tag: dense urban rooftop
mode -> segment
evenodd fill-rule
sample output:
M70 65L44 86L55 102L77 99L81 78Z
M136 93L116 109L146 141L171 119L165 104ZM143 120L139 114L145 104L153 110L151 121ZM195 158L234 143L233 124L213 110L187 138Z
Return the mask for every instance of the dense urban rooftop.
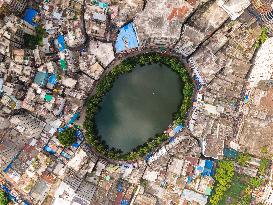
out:
M272 172L273 138L272 133L273 97L272 82L273 67L272 54L273 0L98 0L0 0L0 204L29 204L80 205L131 204L141 205L232 204L273 204ZM87 107L90 98L97 93L104 78L125 60L138 55L149 57L149 53L157 53L163 56L172 56L178 61L183 63L194 82L196 89L194 97L190 99L191 109L185 110L185 120L172 122L161 138L151 139L160 143L143 156L132 153L131 160L114 160L103 153L103 147L97 143L87 143L88 133L84 122L89 113Z

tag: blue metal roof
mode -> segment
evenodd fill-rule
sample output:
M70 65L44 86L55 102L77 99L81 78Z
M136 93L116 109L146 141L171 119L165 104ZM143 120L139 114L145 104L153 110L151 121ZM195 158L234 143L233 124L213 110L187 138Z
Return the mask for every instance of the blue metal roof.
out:
M169 140L170 144L171 143L175 141L175 137L171 137Z
M70 159L72 157L64 151L63 152L62 150L61 155L67 159Z
M102 2L98 2L98 6L103 9L105 9L109 7L109 4L107 3Z
M74 114L70 120L68 124L69 125L73 124L80 116L80 113L78 112Z
M213 161L209 160L206 160L205 162L205 166L203 171L201 175L204 176L213 176L214 172L213 171Z
M174 132L177 133L181 131L184 127L182 124L180 125L179 125L174 128Z
M135 27L134 23L130 23L120 28L120 30L115 44L115 48L117 53L122 52L128 49L130 49L137 48L139 45L139 43Z
M118 186L117 188L118 192L122 192L123 191L122 182L120 182L119 181Z
M77 149L78 148L80 147L80 143L78 142L76 142L72 144L73 147Z
M57 76L54 74L52 74L48 79L48 83L53 84L51 85L56 85L57 83Z
M238 156L238 151L234 149L230 148L224 148L224 152L223 152L225 157L231 158L234 159Z
M27 8L29 9L26 9L23 19L24 20L30 24L31 25L35 27L38 25L33 21L36 16L38 13L39 12L31 8Z
M129 201L124 199L121 201L121 205L129 205Z
M44 150L48 152L49 153L54 155L56 152L53 150L47 145L44 147Z
M61 52L65 50L66 49L64 36L60 34L59 34L57 38L59 45L59 49Z
M146 162L147 161L151 160L149 159L152 158L153 155L150 153L145 157Z
M78 139L83 140L84 138L84 136L80 129L78 129L75 131L75 135Z

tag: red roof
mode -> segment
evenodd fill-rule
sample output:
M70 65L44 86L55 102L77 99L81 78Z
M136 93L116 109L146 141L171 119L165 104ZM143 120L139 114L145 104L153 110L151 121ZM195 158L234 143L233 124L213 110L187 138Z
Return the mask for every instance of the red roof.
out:
M189 0L187 1L191 6L195 6L197 1L198 0Z
M188 11L189 10L188 7L184 6L180 7L182 8L173 8L170 14L167 19L170 21L174 18L177 17L183 17Z
M195 157L186 157L187 162L188 161L193 165L197 165L198 163L198 161L199 159Z
M121 201L123 197L123 193L122 192L118 192L117 195L116 199L114 203L114 205L120 205Z
M41 177L41 178L49 184L53 184L55 182L55 178L52 174L44 172L43 173Z

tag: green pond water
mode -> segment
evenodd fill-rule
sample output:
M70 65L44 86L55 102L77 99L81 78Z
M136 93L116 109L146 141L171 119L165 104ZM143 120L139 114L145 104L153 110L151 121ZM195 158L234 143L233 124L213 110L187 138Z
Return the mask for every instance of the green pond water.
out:
M120 76L115 82L111 90L104 97L100 105L101 109L96 116L96 124L99 134L109 147L114 147L121 150L125 153L130 151L137 146L146 142L148 138L153 137L158 133L162 133L172 121L172 114L177 111L182 101L182 97L181 93L182 83L178 75L169 68L164 65L153 64L141 67L137 66L132 72Z

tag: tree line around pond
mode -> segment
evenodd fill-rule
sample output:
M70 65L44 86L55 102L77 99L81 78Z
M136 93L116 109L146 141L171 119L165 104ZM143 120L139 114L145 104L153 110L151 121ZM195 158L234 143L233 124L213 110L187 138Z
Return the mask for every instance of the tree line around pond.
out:
M102 138L98 134L95 121L95 116L100 108L100 104L102 100L104 95L111 89L116 79L121 75L130 72L138 65L143 66L147 64L152 64L154 63L163 64L169 67L179 75L182 82L182 88L181 93L183 97L183 100L179 109L174 115L174 120L175 124L179 124L184 123L187 117L187 113L189 109L192 105L192 98L194 91L194 85L190 77L188 72L181 63L178 59L172 57L166 56L161 55L157 53L149 53L129 58L125 60L117 66L112 69L108 74L104 76L98 84L96 88L96 93L89 98L87 104L87 109L86 118L84 123L84 127L86 131L85 137L88 143L92 145L98 152L109 158L117 160L134 160L145 156L154 150L167 140L168 136L165 134L158 134L154 137L149 139L147 142L142 145L138 146L129 153L123 153L121 150L113 148L109 148L105 141L100 139Z

